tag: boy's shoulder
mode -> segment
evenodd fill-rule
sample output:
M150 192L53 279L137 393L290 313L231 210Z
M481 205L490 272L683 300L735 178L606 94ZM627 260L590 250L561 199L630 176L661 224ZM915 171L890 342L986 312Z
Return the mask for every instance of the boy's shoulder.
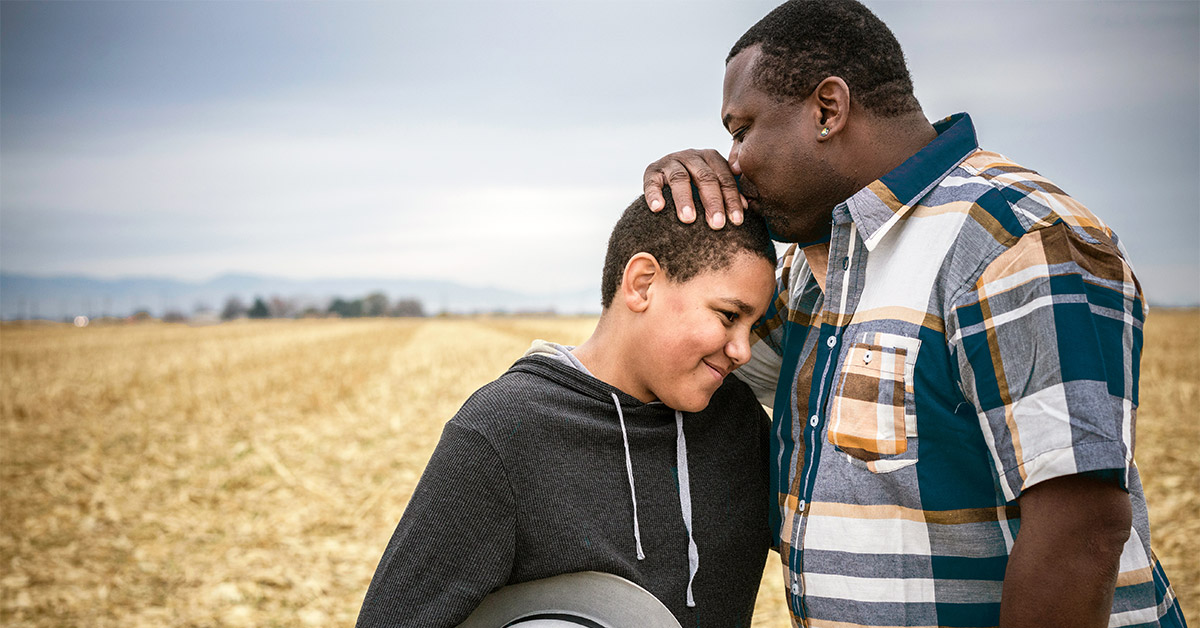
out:
M461 426L487 434L511 424L514 420L537 417L538 409L555 405L554 401L573 394L571 389L560 381L571 374L559 373L551 361L534 356L521 358L496 379L484 385L471 394L451 421Z
M726 376L723 383L713 395L710 401L709 408L719 404L729 404L750 407L761 407L757 400L751 387L734 374Z
M478 432L490 440L501 436L507 443L515 425L519 423L527 428L538 426L550 430L568 414L577 419L592 415L596 402L607 407L611 389L590 376L543 356L528 356L520 359L499 377L476 390L464 403L451 422L458 426ZM766 425L769 419L750 387L738 378L730 375L713 395L706 409L693 414L701 417L714 428L721 426L734 431ZM662 412L670 413L669 409L663 407Z
M712 396L708 406L695 415L708 417L705 421L718 421L726 424L733 429L740 431L752 427L760 430L769 424L769 417L750 387L738 377L730 375Z

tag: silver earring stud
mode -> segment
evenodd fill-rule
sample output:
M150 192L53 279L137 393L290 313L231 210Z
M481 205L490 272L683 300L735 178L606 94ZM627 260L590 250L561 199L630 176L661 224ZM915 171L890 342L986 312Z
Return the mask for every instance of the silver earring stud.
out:
M824 127L819 134L820 135L818 136L823 138L828 136L830 132L830 130L828 127Z

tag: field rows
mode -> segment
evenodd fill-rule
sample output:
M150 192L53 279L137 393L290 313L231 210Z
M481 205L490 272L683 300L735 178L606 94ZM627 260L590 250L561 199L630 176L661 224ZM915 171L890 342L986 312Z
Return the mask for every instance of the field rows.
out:
M207 327L155 324L77 329L64 326L0 326L0 624L7 626L351 626L375 564L440 434L442 425L473 390L498 375L537 337L578 344L590 332L594 319L404 319L246 322ZM1172 579L1193 625L1200 625L1194 606L1200 592L1200 490L1200 417L1200 316L1195 312L1154 312L1147 329L1137 456L1151 502L1154 547ZM754 626L787 626L777 566L770 560Z

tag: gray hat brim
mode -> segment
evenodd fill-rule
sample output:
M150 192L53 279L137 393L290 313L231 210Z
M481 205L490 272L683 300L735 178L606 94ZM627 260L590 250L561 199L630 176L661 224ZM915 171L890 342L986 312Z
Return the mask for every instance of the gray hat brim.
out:
M576 572L504 587L487 596L476 609L458 628L523 628L536 626L584 626L606 628L682 628L666 606L642 587L616 575L599 572Z

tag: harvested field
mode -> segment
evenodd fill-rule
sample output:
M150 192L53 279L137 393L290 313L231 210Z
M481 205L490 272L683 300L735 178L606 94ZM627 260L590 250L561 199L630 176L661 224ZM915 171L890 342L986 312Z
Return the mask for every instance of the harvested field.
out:
M206 327L160 324L97 327L9 324L0 327L0 621L3 626L351 626L380 554L440 434L442 424L471 392L503 371L537 337L577 344L590 332L594 319L521 318L242 322ZM1200 312L1154 310L1147 326L1137 456L1151 504L1154 547L1182 599L1190 624L1200 626L1200 455ZM754 626L786 627L777 560L770 560Z

